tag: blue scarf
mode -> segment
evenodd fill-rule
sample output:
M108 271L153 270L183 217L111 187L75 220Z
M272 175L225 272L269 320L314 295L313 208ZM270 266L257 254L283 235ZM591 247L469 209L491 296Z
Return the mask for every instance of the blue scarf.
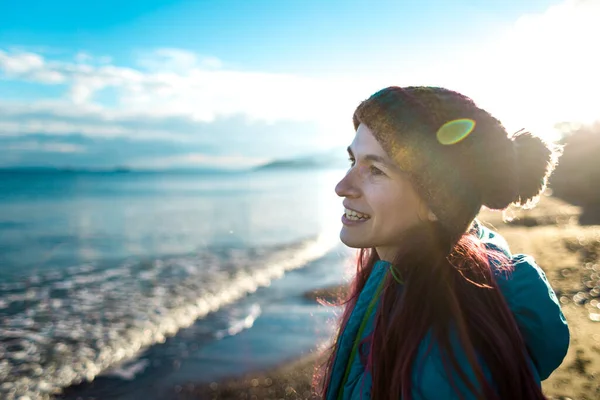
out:
M334 362L327 396L327 400L337 400L343 398L343 394L344 386L349 382L353 382L358 379L363 375L364 371L352 368L358 349L358 345L373 329L375 313L374 311L378 306L380 294L386 275L389 270L390 262L380 260L376 262L372 271L363 289L359 295L355 306L351 314L344 330L339 340L336 356Z

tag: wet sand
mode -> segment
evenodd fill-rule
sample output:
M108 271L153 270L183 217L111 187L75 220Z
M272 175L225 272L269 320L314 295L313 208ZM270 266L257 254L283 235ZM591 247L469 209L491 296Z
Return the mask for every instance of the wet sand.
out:
M317 354L313 353L302 358L285 363L281 366L267 371L252 373L242 377L233 378L196 387L178 387L174 389L175 399L232 399L246 399L251 400L274 399L317 399L312 390L311 381L315 366L320 361Z
M600 398L600 225L580 226L578 220L580 209L551 197L544 197L536 209L516 212L517 219L510 223L503 223L501 213L484 211L479 216L486 224L501 233L507 240L513 253L526 253L532 255L545 272L561 303L571 331L571 343L569 351L562 364L542 385L544 392L549 399L595 400ZM312 399L311 382L314 366L320 361L315 353L271 370L255 372L243 377L236 377L204 385L179 387L173 390L176 399ZM306 297L331 299L343 287L334 287L306 293Z

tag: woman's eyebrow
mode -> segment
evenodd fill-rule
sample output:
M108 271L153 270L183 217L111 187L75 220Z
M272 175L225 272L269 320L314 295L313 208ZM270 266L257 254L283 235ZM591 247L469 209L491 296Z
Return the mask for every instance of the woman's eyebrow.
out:
M395 169L393 164L392 164L385 158L384 157L372 154L367 154L362 158L366 160L378 162L392 169ZM353 153L350 147L348 147L347 150L349 155L353 157L354 157Z

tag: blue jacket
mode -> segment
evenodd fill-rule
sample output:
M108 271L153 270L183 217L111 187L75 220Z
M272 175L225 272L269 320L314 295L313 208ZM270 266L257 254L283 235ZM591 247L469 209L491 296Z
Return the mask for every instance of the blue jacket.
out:
M497 272L496 279L526 343L535 378L539 383L550 375L561 363L568 349L570 337L568 327L555 294L544 273L531 257L526 255L511 255L508 245L500 235L480 225L478 229L479 236L488 249L501 250L514 261L514 272L508 276ZM369 303L373 297L379 284L387 272L390 263L379 260L375 265L357 302L339 342L330 382L330 389L326 400L334 400L338 398L340 388L355 339ZM418 349L416 363L422 367L414 370L412 396L414 400L436 399L441 400L457 398L444 369L441 359L440 348L434 342L428 355L426 351L432 340L429 333L423 339ZM361 362L360 357L356 356L351 367L343 392L343 399L371 399L371 375L365 369ZM474 373L470 367L465 354L460 349L457 338L451 338L458 361L472 383L476 382ZM456 373L453 380L464 395L465 399L473 399ZM373 329L375 311L368 318L362 338L366 337ZM487 369L483 366L487 378L493 382Z

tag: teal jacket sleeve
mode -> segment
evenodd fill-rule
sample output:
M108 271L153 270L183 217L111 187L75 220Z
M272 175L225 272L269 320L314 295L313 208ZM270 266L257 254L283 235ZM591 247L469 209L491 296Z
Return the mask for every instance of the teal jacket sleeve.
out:
M497 274L497 280L498 284L513 314L541 380L546 379L562 362L568 350L570 339L569 329L558 300L544 273L531 256L520 254L512 256L514 271L510 274Z
M557 298L544 273L531 256L518 254L511 257L515 269L511 274L497 273L497 282L514 316L525 342L537 376L541 380L546 379L562 362L568 349L570 337L568 327ZM439 399L456 399L456 394L441 363L441 354L438 346L434 343L428 355L424 349L432 342L429 334L421 345L418 358L424 361L423 367L415 377L413 396L414 400ZM476 383L475 376L456 338L453 338L452 342L458 361L470 381ZM469 400L474 397L456 375L453 380L465 398ZM493 378L485 364L480 358L485 376L493 382Z
M536 263L533 257L522 254L512 255L505 239L499 234L478 223L477 227L480 237L488 250L501 251L511 260L514 270L508 274L495 270L498 285L505 298L518 326L526 344L529 354L537 370L540 380L546 379L562 362L568 350L570 339L568 326L555 293L550 285L544 272ZM489 259L493 267L496 261Z

